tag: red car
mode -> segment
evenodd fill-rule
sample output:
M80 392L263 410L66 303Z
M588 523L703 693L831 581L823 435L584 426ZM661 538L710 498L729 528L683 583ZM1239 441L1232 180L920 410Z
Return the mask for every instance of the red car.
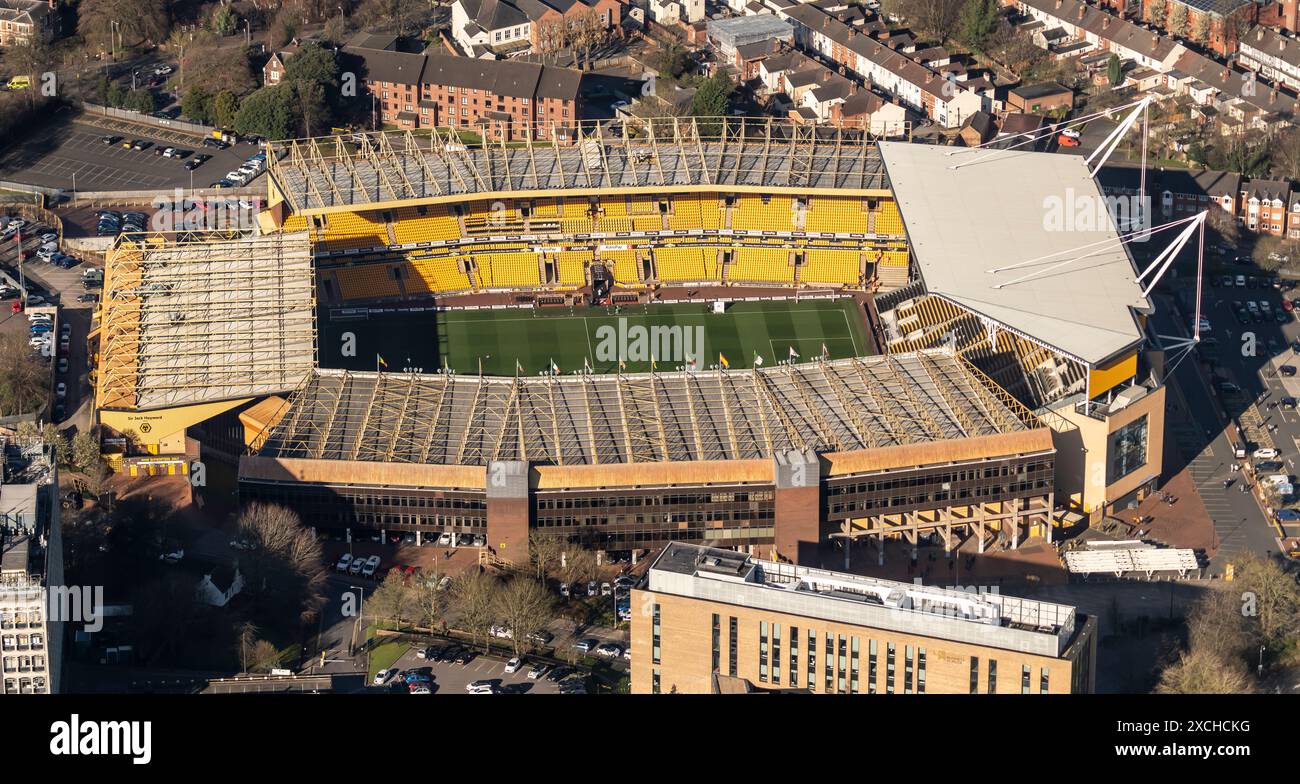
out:
M1075 147L1080 146L1080 142L1078 139L1062 134L1058 136L1058 144L1062 147Z

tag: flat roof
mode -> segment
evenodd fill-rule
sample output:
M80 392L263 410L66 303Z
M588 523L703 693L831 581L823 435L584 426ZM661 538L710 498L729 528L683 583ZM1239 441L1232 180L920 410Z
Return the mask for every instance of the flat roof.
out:
M1075 221L1082 203L1106 204L1099 183L1089 176L1083 157L1018 150L964 149L881 141L878 146L901 214L916 263L928 291L1095 367L1143 340L1133 311L1152 312L1151 302L1141 294L1133 262L1110 220ZM1062 220L1053 222L1053 210Z
M902 582L758 559L730 550L676 542L668 544L651 565L645 585L648 591L893 631L1052 656L1061 656L1074 636L1077 620L1075 608L1066 605L1007 596L992 592L962 590Z

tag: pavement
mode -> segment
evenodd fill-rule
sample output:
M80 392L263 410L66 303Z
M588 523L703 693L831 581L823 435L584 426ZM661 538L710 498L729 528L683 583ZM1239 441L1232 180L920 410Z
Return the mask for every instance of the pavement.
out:
M63 114L0 150L0 179L47 187L81 191L204 188L238 167L258 149L254 145L240 144L221 151L201 147L202 138L184 132L100 116ZM186 159L168 159L155 154L158 145L178 147L214 156L191 172L185 168ZM105 136L120 136L123 140L142 139L154 142L154 147L140 151L122 148L120 143L109 145L100 140Z

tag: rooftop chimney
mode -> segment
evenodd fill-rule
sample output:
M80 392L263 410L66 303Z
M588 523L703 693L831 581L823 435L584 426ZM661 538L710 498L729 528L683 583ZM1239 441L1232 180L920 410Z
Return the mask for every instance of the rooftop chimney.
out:
M855 83L851 83L849 88L849 92L850 96L856 95L859 86Z
M823 27L824 29L828 28L831 20L829 16L825 16L823 22Z
M1103 30L1108 29L1109 25L1111 21L1111 17L1107 14L1103 19Z
M781 47L781 42L778 38L773 38L771 51L775 53L780 51Z
M1081 5L1078 11L1078 16L1077 14L1079 20L1083 20L1086 12L1086 6Z
M832 73L829 69L823 69L821 76L821 80L824 82L828 81Z

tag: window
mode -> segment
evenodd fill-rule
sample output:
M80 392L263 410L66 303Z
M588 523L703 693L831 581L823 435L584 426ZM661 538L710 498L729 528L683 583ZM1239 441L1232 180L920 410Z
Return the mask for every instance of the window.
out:
M1109 442L1109 459L1107 485L1111 484L1147 464L1148 438L1148 417L1144 415L1138 419L1121 428L1111 435Z
M839 676L837 682L839 693L844 693L848 690L846 684L847 666L846 656L847 652L846 638L842 635L838 635L838 655L837 659Z
M738 623L736 617L729 617L729 663L728 674L732 677L736 677L737 672Z
M996 693L997 664L996 660L991 659L988 664L988 676L987 693L992 694Z
M905 649L904 693L910 694L913 690L913 648L909 644Z
M799 634L799 628L791 626L790 631L790 647L789 670L789 685L795 688L798 684L798 658Z
M859 693L859 637L852 637L850 640L850 668L849 691L852 695Z
M1027 665L1022 665L1022 673L1021 694L1030 694L1030 688L1031 668Z
M653 606L652 631L652 664L661 664L661 639L660 616L660 605L656 602Z
M877 680L877 642L870 639L869 644L868 669L868 694L877 694L876 684Z
M808 658L807 661L807 683L809 690L815 691L816 687L816 676L817 670L816 666L817 658L817 635L815 631L810 629L808 632L807 643Z
M919 647L917 659L917 693L921 694L925 693L926 679L926 650Z
M719 672L720 662L720 639L721 635L720 626L720 616L716 613L712 615L711 630L712 660L712 672Z
M768 623L762 620L759 627L759 679L762 683L767 681L768 655Z
M824 659L825 657L824 670L824 680L826 693L833 693L834 685L834 635L828 632L825 636Z
M660 677L660 672L657 668L652 671L652 694L661 694Z
M781 680L781 629L780 624L773 624L772 631L771 679L773 684L779 685Z
M978 694L979 670L979 657L972 656L970 659L970 694Z
M1049 669L1045 667L1040 669L1040 694L1045 694L1049 693Z
M892 694L895 692L895 655L896 651L895 646L892 642L887 644L886 679L886 694Z

